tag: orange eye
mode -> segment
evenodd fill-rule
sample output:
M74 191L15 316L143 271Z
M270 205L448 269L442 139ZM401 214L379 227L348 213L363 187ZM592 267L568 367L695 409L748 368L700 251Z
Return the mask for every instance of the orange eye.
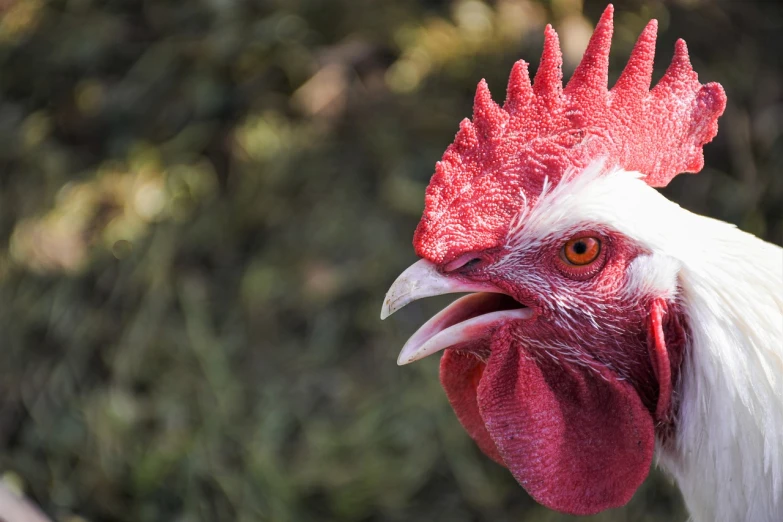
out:
M601 243L597 238L591 237L581 237L569 240L563 247L562 256L565 261L572 265L579 266L583 266L591 263L597 259L601 250Z

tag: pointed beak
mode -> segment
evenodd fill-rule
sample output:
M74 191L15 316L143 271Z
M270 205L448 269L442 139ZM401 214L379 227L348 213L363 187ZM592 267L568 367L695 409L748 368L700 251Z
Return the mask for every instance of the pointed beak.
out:
M490 291L489 286L465 282L439 274L434 264L426 260L422 259L412 265L398 277L387 292L380 315L382 321L411 302L423 298L452 293L486 291Z
M486 338L500 325L511 320L528 319L533 316L533 312L489 284L467 282L439 273L433 264L425 260L420 260L400 275L388 291L381 312L382 320L414 300L443 294L463 292L474 292L473 294L458 299L424 324L405 344L397 361L399 365L404 365L450 347L479 339Z

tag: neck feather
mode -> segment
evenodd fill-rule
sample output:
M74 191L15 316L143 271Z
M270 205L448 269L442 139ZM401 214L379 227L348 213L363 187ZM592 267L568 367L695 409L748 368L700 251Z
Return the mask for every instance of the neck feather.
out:
M660 452L660 463L676 477L695 522L783 521L783 251L727 224L682 211L682 229L690 232L673 239L672 251L682 264L679 274L680 300L692 330L680 384L681 406L675 445Z
M680 406L673 440L659 446L659 463L675 477L695 522L778 522L783 520L783 250L723 222L689 213L645 184L640 174L620 170L607 173L599 162L543 194L535 211L522 213L521 222L543 234L588 222L605 224L643 245L650 255L641 256L629 266L627 292L662 296L674 302L685 314L690 330L679 382L675 384Z

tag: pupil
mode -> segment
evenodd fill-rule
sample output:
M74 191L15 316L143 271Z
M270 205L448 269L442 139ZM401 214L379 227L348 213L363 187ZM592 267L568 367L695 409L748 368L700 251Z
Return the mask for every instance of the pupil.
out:
M576 254L581 255L587 252L587 246L583 241L579 241L574 244L573 249Z

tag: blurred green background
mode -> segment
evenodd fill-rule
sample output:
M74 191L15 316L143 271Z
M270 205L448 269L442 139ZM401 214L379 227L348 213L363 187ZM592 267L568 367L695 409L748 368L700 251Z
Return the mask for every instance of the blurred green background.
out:
M536 505L504 470L481 455L457 423L437 380L437 357L399 369L395 357L407 336L445 302L436 298L414 305L383 323L377 319L383 295L397 274L415 260L410 241L423 205L423 192L433 168L471 107L477 81L485 76L500 101L512 63L523 57L537 67L544 23L553 22L562 37L567 75L574 69L604 3L565 0L0 0L0 471L5 481L23 490L59 521L573 521ZM777 2L685 0L674 2L618 1L611 76L616 79L639 32L652 16L661 21L656 79L668 64L676 37L686 38L701 81L721 81L730 98L717 140L706 148L706 169L697 176L680 176L664 192L691 210L723 219L779 244L783 228L783 11ZM680 496L666 478L655 472L627 507L589 519L596 521L684 521Z

